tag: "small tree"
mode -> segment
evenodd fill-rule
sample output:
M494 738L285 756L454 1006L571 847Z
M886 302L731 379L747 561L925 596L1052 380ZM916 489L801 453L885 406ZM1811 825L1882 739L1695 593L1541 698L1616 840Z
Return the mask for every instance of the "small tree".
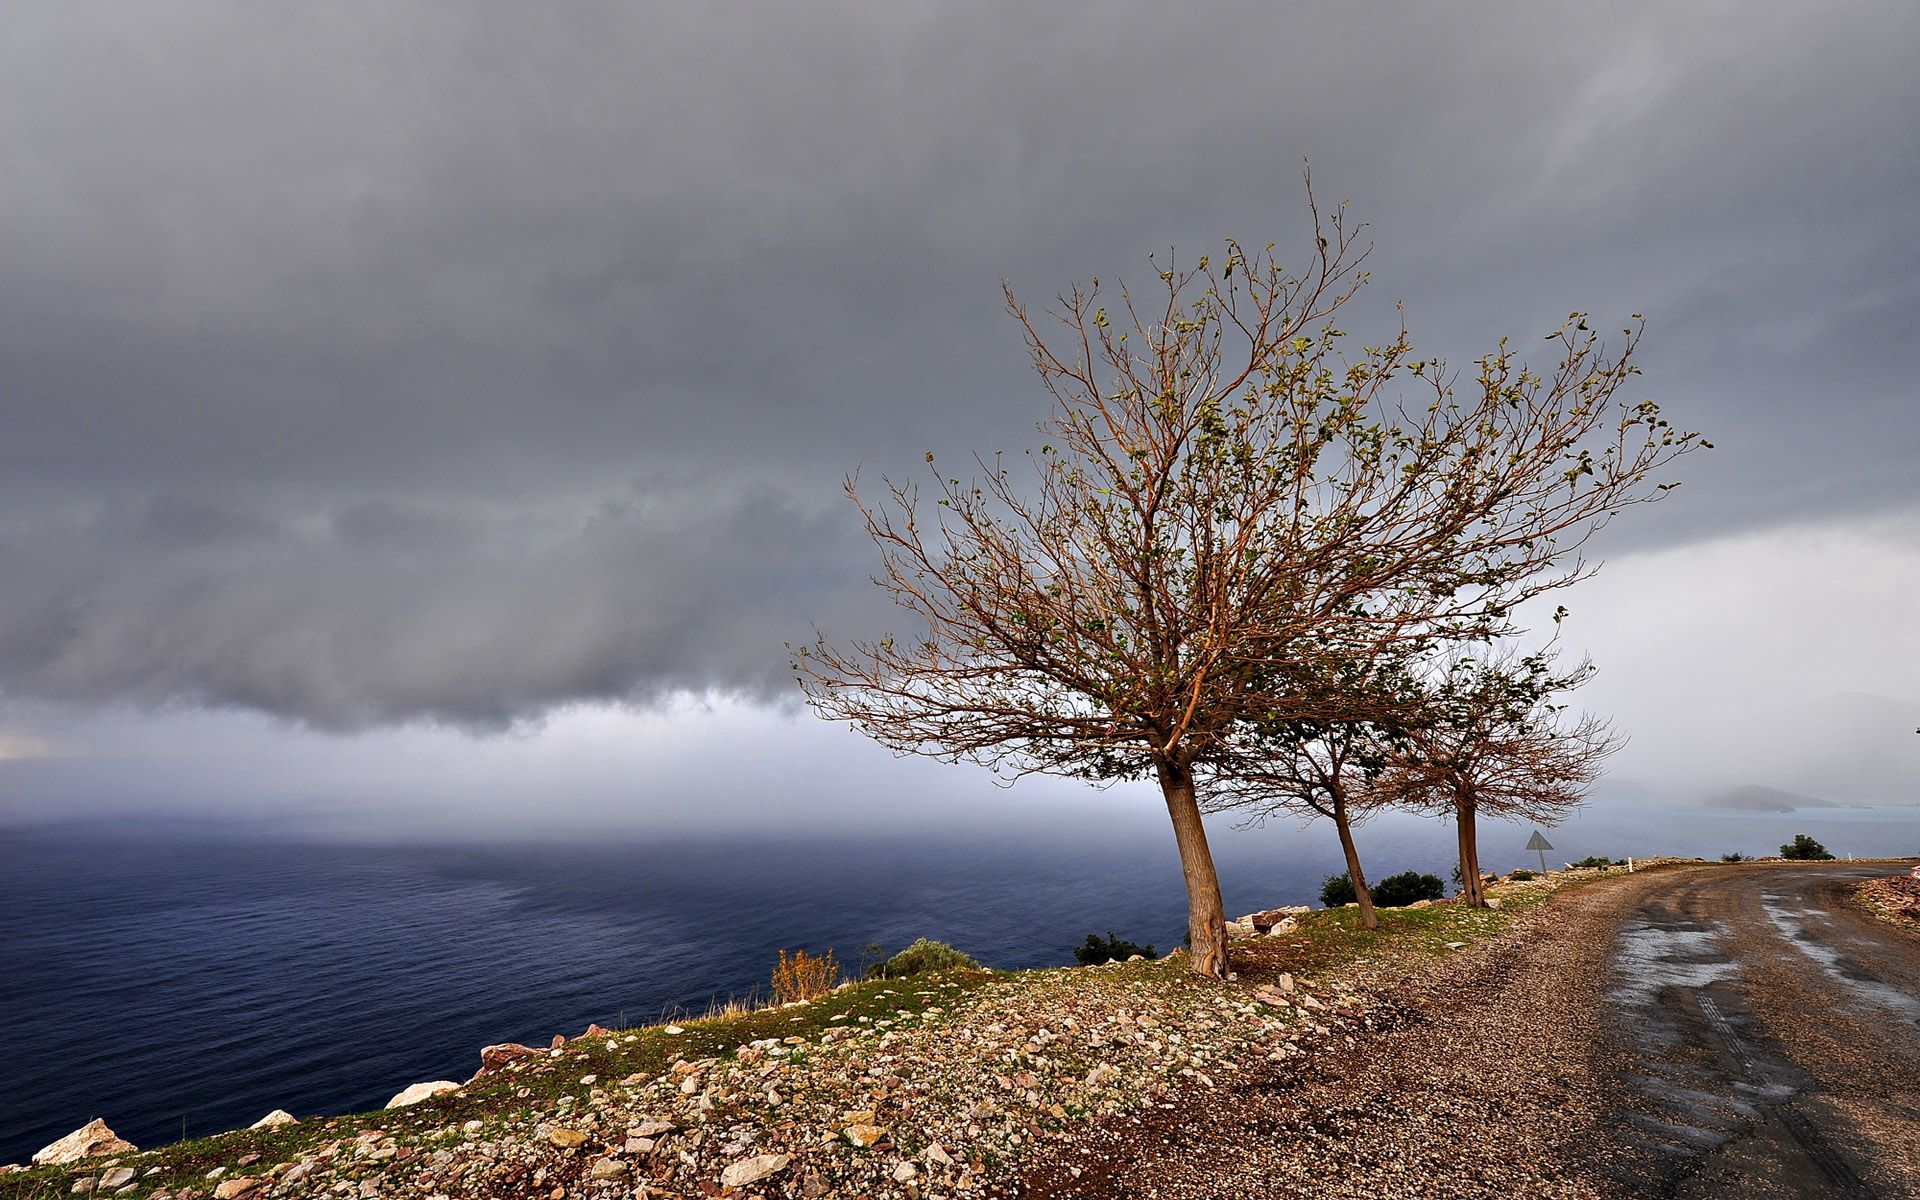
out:
M1835 856L1820 843L1809 835L1797 834L1791 842L1781 846L1781 857L1791 860L1810 861L1815 860L1832 860Z
M1207 805L1210 811L1252 809L1254 824L1276 815L1324 816L1333 822L1347 866L1344 902L1357 902L1364 928L1377 928L1378 919L1352 829L1382 802L1372 786L1375 777L1406 749L1406 722L1418 718L1419 690L1401 662L1390 658L1386 664L1350 660L1325 664L1317 674L1299 670L1288 690L1314 712L1326 715L1258 722L1241 740L1238 756L1209 764Z
M1414 641L1498 636L1515 604L1584 575L1576 547L1615 511L1659 495L1651 474L1699 441L1670 427L1651 402L1619 403L1638 332L1611 357L1577 315L1553 336L1561 363L1545 377L1520 366L1503 342L1465 386L1439 361L1416 358L1404 332L1349 356L1331 318L1360 284L1365 253L1337 210L1325 219L1308 191L1316 231L1305 271L1229 241L1221 258L1163 267L1150 300L1077 287L1060 298L1053 333L1007 291L1008 304L1054 404L1027 486L993 456L956 475L934 469L929 507L914 486L886 481L877 501L846 484L883 556L878 582L911 617L908 635L837 644L818 634L793 663L817 713L850 724L898 752L1093 780L1154 779L1172 824L1188 894L1190 969L1216 978L1226 971L1225 917L1195 781L1215 764L1249 760L1242 745L1275 721L1329 716L1290 688L1293 669L1334 657L1364 661Z
M1522 657L1507 653L1459 656L1439 669L1406 752L1378 780L1382 800L1449 813L1456 823L1463 897L1472 907L1485 907L1485 883L1477 852L1477 819L1481 812L1553 824L1581 803L1605 761L1620 745L1606 720L1587 714L1568 720L1553 697L1579 688L1593 676L1591 664L1584 661L1565 673L1555 673L1550 651Z

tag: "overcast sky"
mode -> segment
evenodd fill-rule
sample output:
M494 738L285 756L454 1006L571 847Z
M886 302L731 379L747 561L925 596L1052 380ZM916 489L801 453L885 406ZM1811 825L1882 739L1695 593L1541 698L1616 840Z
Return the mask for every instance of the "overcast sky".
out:
M1649 317L1640 389L1720 448L1684 462L1680 492L1609 531L1602 576L1570 597L1569 639L1603 668L1588 697L1633 737L1618 776L1688 790L1758 781L1839 798L1919 801L1920 407L1910 360L1920 328L1920 10L1909 4L1116 5L638 5L10 4L0 42L0 812L322 810L380 821L639 824L913 818L989 791L978 773L899 762L795 710L782 644L813 624L853 632L885 619L838 485L847 470L910 472L924 453L1024 448L1046 407L997 294L1002 276L1037 300L1086 277L1143 277L1147 252L1303 241L1301 166L1371 228L1373 285L1347 326L1363 341L1403 302L1417 345L1464 362L1507 335L1529 346L1573 309ZM1021 785L1017 801L1077 803L1070 784Z

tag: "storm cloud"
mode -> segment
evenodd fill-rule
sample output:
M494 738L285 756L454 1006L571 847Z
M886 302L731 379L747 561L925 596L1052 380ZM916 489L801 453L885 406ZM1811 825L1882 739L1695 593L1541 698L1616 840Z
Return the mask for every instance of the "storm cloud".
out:
M422 722L503 729L566 707L716 692L763 703L786 697L784 640L882 619L865 579L872 560L837 488L847 470L910 471L924 453L1021 448L1045 410L997 293L1002 276L1040 301L1078 278L1143 275L1148 251L1305 238L1300 168L1372 226L1374 282L1349 325L1362 340L1402 302L1419 345L1464 361L1508 334L1525 345L1575 309L1649 316L1645 392L1719 443L1672 502L1620 523L1608 547L1622 554L1910 508L1920 414L1907 361L1920 299L1917 19L1911 5L1210 6L1198 14L1146 5L95 5L64 2L12 7L0 59L0 696L36 706L246 709L333 731Z

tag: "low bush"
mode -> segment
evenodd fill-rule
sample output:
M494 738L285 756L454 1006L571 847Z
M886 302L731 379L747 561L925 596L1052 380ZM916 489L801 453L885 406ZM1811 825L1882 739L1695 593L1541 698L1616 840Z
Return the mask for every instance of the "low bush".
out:
M1438 876L1410 870L1381 880L1367 888L1375 907L1404 907L1417 901L1440 899L1444 894L1444 884ZM1332 908L1355 902L1357 898L1350 876L1345 873L1325 879L1320 898L1325 907Z
M1721 861L1725 863L1735 863L1748 861L1748 857L1739 852L1732 852L1721 855Z
M1781 857L1791 860L1809 861L1816 860L1831 860L1836 857L1819 842L1808 835L1798 834L1792 842L1781 846Z
M1527 869L1516 869L1510 874L1508 878L1515 881L1530 881L1536 878L1536 873Z
M772 978L772 991L776 1003L815 999L829 992L840 982L840 968L831 949L823 956L815 957L802 950L795 951L791 956L782 948Z
M1095 934L1089 933L1084 943L1075 949L1074 954L1078 963L1084 966L1096 965L1111 961L1123 961L1137 954L1150 960L1157 956L1155 947L1150 944L1143 946L1117 938L1110 929L1106 938L1102 939Z
M1597 868L1618 865L1616 861L1605 856L1589 856L1568 865L1577 868Z
M1410 870L1383 879L1369 888L1369 893L1376 907L1403 907L1422 900L1436 900L1444 896L1444 883L1438 876Z
M1356 891L1348 872L1335 876L1330 876L1324 881L1320 894L1322 905L1327 908L1335 908L1357 901Z
M947 944L921 937L890 958L869 968L867 978L902 978L935 971L958 969L980 969L980 964L969 955Z

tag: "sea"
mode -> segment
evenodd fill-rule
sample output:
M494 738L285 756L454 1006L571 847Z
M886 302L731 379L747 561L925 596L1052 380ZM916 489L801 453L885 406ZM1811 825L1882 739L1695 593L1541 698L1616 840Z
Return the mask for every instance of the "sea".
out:
M374 844L254 826L238 829L103 822L0 830L0 1135L0 1163L17 1161L96 1116L143 1148L244 1126L279 1107L304 1117L377 1108L411 1082L470 1077L482 1046L695 1015L716 1000L762 994L778 950L803 948L857 966L872 945L894 950L921 936L952 943L996 969L1065 965L1090 932L1173 949L1184 933L1184 894L1170 830L1149 820L1113 822L1039 814L975 829L670 836L584 843L459 841ZM1811 833L1844 858L1920 853L1920 809L1872 809L1762 814L1594 806L1553 830L1550 863L1589 855L1768 853L1797 833ZM1343 869L1330 827L1276 821L1259 828L1212 828L1229 914L1316 899L1323 878ZM1389 813L1358 831L1372 878L1408 869L1451 874L1452 828L1439 822ZM1483 863L1492 870L1539 864L1523 847L1533 828L1490 822L1482 829Z

